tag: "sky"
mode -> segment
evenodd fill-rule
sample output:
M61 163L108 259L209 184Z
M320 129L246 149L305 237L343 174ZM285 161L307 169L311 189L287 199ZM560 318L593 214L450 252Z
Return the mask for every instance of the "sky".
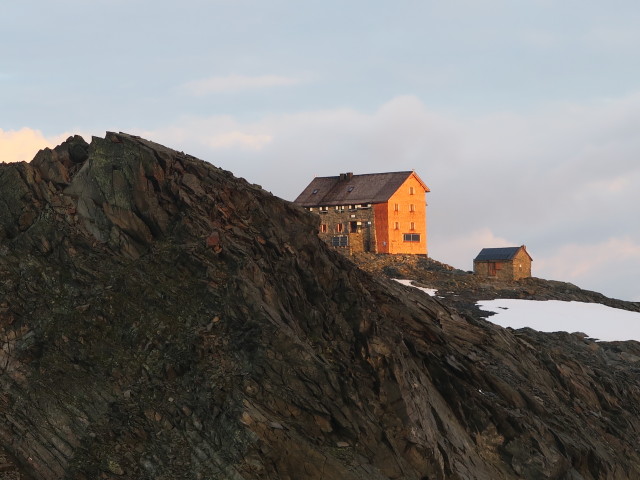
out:
M640 5L637 1L553 0L345 1L237 0L109 0L25 0L3 4L0 30L0 161L30 160L40 148L56 145L72 134L103 137L106 131L121 131L142 136L214 163L287 200L293 200L315 176L415 170L427 185L429 256L468 271L481 248L525 245L533 258L533 276L564 281L620 299L640 301L640 148Z

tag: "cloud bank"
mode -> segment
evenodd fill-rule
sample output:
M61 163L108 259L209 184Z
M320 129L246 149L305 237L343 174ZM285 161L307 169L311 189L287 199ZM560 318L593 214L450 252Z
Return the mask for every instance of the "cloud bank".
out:
M472 261L481 248L526 245L534 259L533 270L535 276L567 281L622 299L640 300L640 231L639 215L640 191L635 186L640 183L640 140L634 127L640 123L640 94L622 98L597 100L586 104L553 104L525 114L503 113L479 116L465 116L433 111L414 96L397 96L371 113L344 108L265 116L257 121L245 122L231 116L181 117L172 125L152 131L136 130L132 132L205 159L292 201L314 176L333 175L348 171L359 173L415 169L432 190L428 197L429 252L432 257L468 271L472 268ZM67 135L46 137L36 130L26 128L16 131L0 131L0 152L3 161L30 160L38 149L59 144Z
M357 173L415 169L430 187L428 217L430 256L466 270L472 269L472 260L481 248L526 244L534 259L534 275L568 281L618 297L640 300L640 273L640 228L639 219L640 191L634 186L640 183L640 140L636 127L640 122L640 93L617 99L602 99L583 104L557 103L521 115L509 112L478 116L464 116L433 111L414 96L398 96L370 113L345 108L266 116L258 121L244 123L228 116L182 118L177 126L143 134L169 145L176 145L252 181L286 199L293 200L314 176L334 175L348 170Z
M226 76L215 76L204 79L196 80L185 83L182 87L182 90L193 95L200 96L211 94L232 93L249 90L296 85L301 82L297 78L275 75L250 76L240 75L230 75Z
M40 131L31 129L26 127L19 130L4 130L0 129L0 162L7 162L30 161L40 149L54 147L66 139L70 135L66 134L57 135L52 137L45 137Z

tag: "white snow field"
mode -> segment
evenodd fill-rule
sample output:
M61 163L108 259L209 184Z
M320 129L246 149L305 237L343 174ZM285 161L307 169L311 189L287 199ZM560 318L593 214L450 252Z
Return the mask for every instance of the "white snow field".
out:
M633 340L640 341L640 313L615 308L595 303L572 302L552 300L544 301L512 299L497 299L482 301L477 303L482 310L496 313L486 319L499 326L517 329L527 327L544 332L581 332L592 338L604 341L618 341ZM412 280L393 279L401 284L416 288L431 296L435 296L437 290L412 285Z
M640 340L640 313L618 309L595 303L570 302L553 300L544 301L509 299L495 299L497 300L479 301L478 306L483 310L497 313L487 318L490 322L505 327L510 327L515 329L527 327L544 332L552 332L563 331L571 333L576 332L582 332L593 338L605 341Z

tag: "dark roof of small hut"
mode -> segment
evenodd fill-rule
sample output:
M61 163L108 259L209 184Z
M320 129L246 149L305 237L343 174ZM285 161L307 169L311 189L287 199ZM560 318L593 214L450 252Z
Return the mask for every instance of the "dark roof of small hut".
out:
M475 261L492 261L509 260L513 259L520 249L525 247L521 246L519 247L512 247L490 248L483 248L474 260ZM528 254L525 248L525 252Z

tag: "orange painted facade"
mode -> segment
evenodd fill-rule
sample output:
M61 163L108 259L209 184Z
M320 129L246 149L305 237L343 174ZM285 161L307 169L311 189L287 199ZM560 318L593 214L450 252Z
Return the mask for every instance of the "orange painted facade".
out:
M390 242L388 216L388 204L386 203L373 204L375 222L374 227L375 227L376 249L376 253L389 253L389 244Z
M427 186L413 173L407 179L388 200L388 202L374 205L375 213L376 246L379 253L400 254L427 254L426 202L425 193L429 191Z
M430 190L414 171L402 171L356 175L350 172L330 177L315 177L294 202L311 211L317 211L320 218L319 236L331 246L342 251L355 252L360 251L393 254L427 254L426 200L425 195Z

